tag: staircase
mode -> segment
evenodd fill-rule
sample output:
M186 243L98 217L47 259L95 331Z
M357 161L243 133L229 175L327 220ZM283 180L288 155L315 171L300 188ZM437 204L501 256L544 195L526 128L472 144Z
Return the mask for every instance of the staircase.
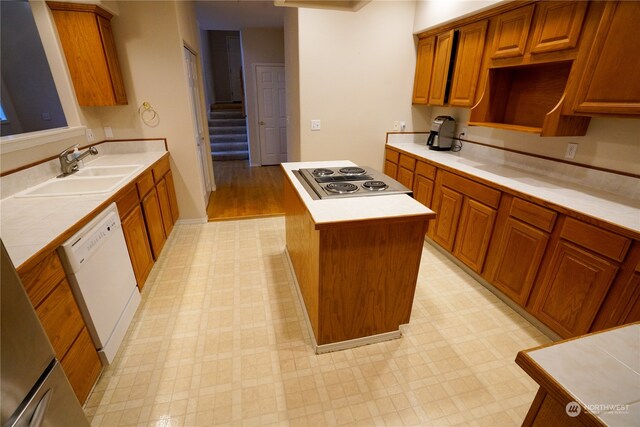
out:
M242 104L213 104L211 110L208 123L210 139L210 143L213 161L238 160L244 160L249 159L247 136L246 119L243 110Z

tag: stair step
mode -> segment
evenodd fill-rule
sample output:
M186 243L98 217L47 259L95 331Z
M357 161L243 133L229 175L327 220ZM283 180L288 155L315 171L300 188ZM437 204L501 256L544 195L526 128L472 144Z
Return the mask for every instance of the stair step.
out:
M211 111L232 110L242 110L243 106L242 102L221 102L219 103L215 103L210 106L211 107Z
M211 151L214 152L248 151L248 144L245 142L225 142L223 143L211 143Z
M216 153L212 153L212 161L238 160L245 160L249 159L249 154L245 150L241 152L230 152Z
M222 134L218 135L214 134L210 134L210 143L229 142L247 142L247 133L241 134Z
M246 134L246 126L220 126L222 127L217 127L211 128L210 126L209 130L210 134L218 135L229 134Z
M240 111L217 111L209 113L209 118L212 119L223 119L227 118L232 119L244 119L245 115Z
M209 123L209 127L224 127L231 126L233 127L242 126L246 127L246 120L243 118L218 118L214 119L210 119L208 123Z

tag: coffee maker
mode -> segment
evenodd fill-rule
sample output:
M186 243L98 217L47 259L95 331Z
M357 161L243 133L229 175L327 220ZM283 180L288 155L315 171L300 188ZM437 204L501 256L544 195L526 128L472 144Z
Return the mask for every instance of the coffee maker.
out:
M454 135L455 125L455 119L449 116L437 116L434 120L432 124L430 133L428 137L427 144L428 148L432 150L444 151L451 150Z

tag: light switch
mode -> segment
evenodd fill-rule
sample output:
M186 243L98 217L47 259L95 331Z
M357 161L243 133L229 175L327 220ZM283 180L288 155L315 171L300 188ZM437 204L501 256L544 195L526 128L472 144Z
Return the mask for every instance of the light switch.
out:
M106 138L113 138L113 132L111 127L104 127L104 133Z
M568 143L567 146L565 154L565 158L568 159L574 159L577 151L578 145L578 143Z
M85 131L87 141L89 142L93 142L95 141L95 137L93 132L92 129L88 128Z
M312 120L311 121L311 130L314 131L319 131L321 128L321 121L316 119Z

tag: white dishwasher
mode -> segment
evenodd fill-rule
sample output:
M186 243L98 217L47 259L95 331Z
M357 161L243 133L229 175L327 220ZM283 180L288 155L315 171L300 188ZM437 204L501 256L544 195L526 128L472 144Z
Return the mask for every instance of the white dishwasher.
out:
M75 296L103 365L109 365L113 360L131 322L141 299L128 253L116 205L113 203L66 242L58 250Z

